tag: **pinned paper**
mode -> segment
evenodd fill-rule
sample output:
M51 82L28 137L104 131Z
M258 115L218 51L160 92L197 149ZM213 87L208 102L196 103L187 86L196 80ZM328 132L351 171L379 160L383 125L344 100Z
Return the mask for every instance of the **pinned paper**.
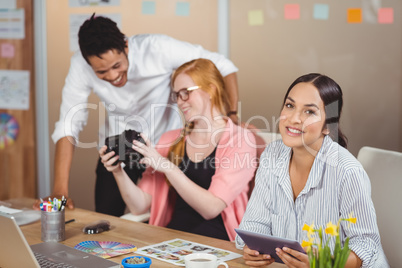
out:
M120 6L120 0L69 0L69 7L73 7L92 6Z
M11 115L7 113L0 113L0 149L3 149L11 145L13 145L17 138L19 133L19 125L16 119ZM3 211L8 208L1 206L0 207L3 207L2 210ZM11 211L7 212L5 213L10 213Z
M176 6L176 10L175 14L178 16L189 16L190 12L190 3L186 2L177 2Z
M155 1L143 1L142 4L142 14L147 15L154 15L156 10L156 6Z
M1 46L0 51L1 49L1 57L4 58L14 58L15 52L15 48L13 44L9 43L2 43Z
M383 24L392 24L394 21L394 15L393 8L380 8L378 11L378 23Z
M254 26L263 25L264 23L264 15L262 10L252 10L248 12L248 21L250 26Z
M328 20L329 16L329 5L325 4L315 4L314 7L313 15L314 19L319 20Z
M25 39L25 9L0 9L0 39Z
M30 75L29 71L21 70L0 70L0 109L10 109L29 110L29 95ZM0 130L1 133L1 127Z
M0 9L16 9L17 7L16 0L1 0L0 3Z
M349 8L347 11L347 22L350 23L362 23L362 12L361 8Z

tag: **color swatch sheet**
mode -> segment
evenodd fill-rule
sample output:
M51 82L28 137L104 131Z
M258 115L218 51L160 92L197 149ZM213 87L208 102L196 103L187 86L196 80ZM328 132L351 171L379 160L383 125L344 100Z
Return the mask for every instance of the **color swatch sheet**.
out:
M125 244L117 242L109 241L83 241L75 246L74 248L93 255L101 257L106 259L108 258L117 256L133 252L137 250L136 246L129 244Z

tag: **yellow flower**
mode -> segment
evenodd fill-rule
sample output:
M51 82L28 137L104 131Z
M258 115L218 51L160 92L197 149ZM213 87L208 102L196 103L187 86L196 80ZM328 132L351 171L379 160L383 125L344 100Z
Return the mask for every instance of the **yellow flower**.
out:
M313 245L312 242L303 240L301 244L301 245L303 248L307 247L311 247Z
M302 247L305 248L306 248L306 252L309 252L314 244L314 238L309 238L309 241L307 241L303 240L301 244Z
M306 224L305 223L302 229L303 231L307 231L308 238L310 239L311 237L314 233L314 224L311 224L310 226Z
M343 219L344 220L349 222L348 227L349 229L350 227L350 225L351 223L355 224L356 222L356 217L353 217L353 212L349 214L349 218Z
M337 225L335 225L330 221L327 225L325 229L325 233L328 234L332 235L333 236L338 236L337 227L338 229Z

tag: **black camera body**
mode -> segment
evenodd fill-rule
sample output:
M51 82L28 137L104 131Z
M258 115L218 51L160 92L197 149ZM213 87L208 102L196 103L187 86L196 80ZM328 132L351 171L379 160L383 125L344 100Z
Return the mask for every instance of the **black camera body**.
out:
M122 133L118 135L107 137L105 140L105 144L107 147L106 153L113 151L115 152L115 155L119 155L119 160L112 165L116 165L120 162L124 162L131 170L135 165L139 169L144 169L144 165L140 164L139 162L144 156L133 149L132 148L132 141L135 140L139 141L145 144L145 142L141 137L139 132L129 129L131 130L126 130Z

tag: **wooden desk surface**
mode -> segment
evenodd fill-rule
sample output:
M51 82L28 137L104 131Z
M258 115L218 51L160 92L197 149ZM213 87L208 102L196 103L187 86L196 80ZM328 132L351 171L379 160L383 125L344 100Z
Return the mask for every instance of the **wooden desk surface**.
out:
M73 210L66 209L65 220L75 219L75 221L65 225L66 239L60 243L73 247L80 242L88 240L101 241L115 241L123 243L133 244L138 248L177 238L204 244L242 254L242 251L238 250L233 242L226 241L179 231L147 224L125 220L120 218L77 208ZM41 243L41 226L40 221L20 227L29 244ZM111 224L111 230L100 234L83 234L82 229L88 224L99 220L108 220ZM5 201L11 203L13 208L31 208L34 200L29 198L24 198L20 199L13 199ZM230 267L247 267L241 257L227 262ZM153 263L151 267L180 267L152 258ZM130 255L120 255L109 260L120 263L123 258ZM284 265L275 264L268 266L274 268L284 267Z

